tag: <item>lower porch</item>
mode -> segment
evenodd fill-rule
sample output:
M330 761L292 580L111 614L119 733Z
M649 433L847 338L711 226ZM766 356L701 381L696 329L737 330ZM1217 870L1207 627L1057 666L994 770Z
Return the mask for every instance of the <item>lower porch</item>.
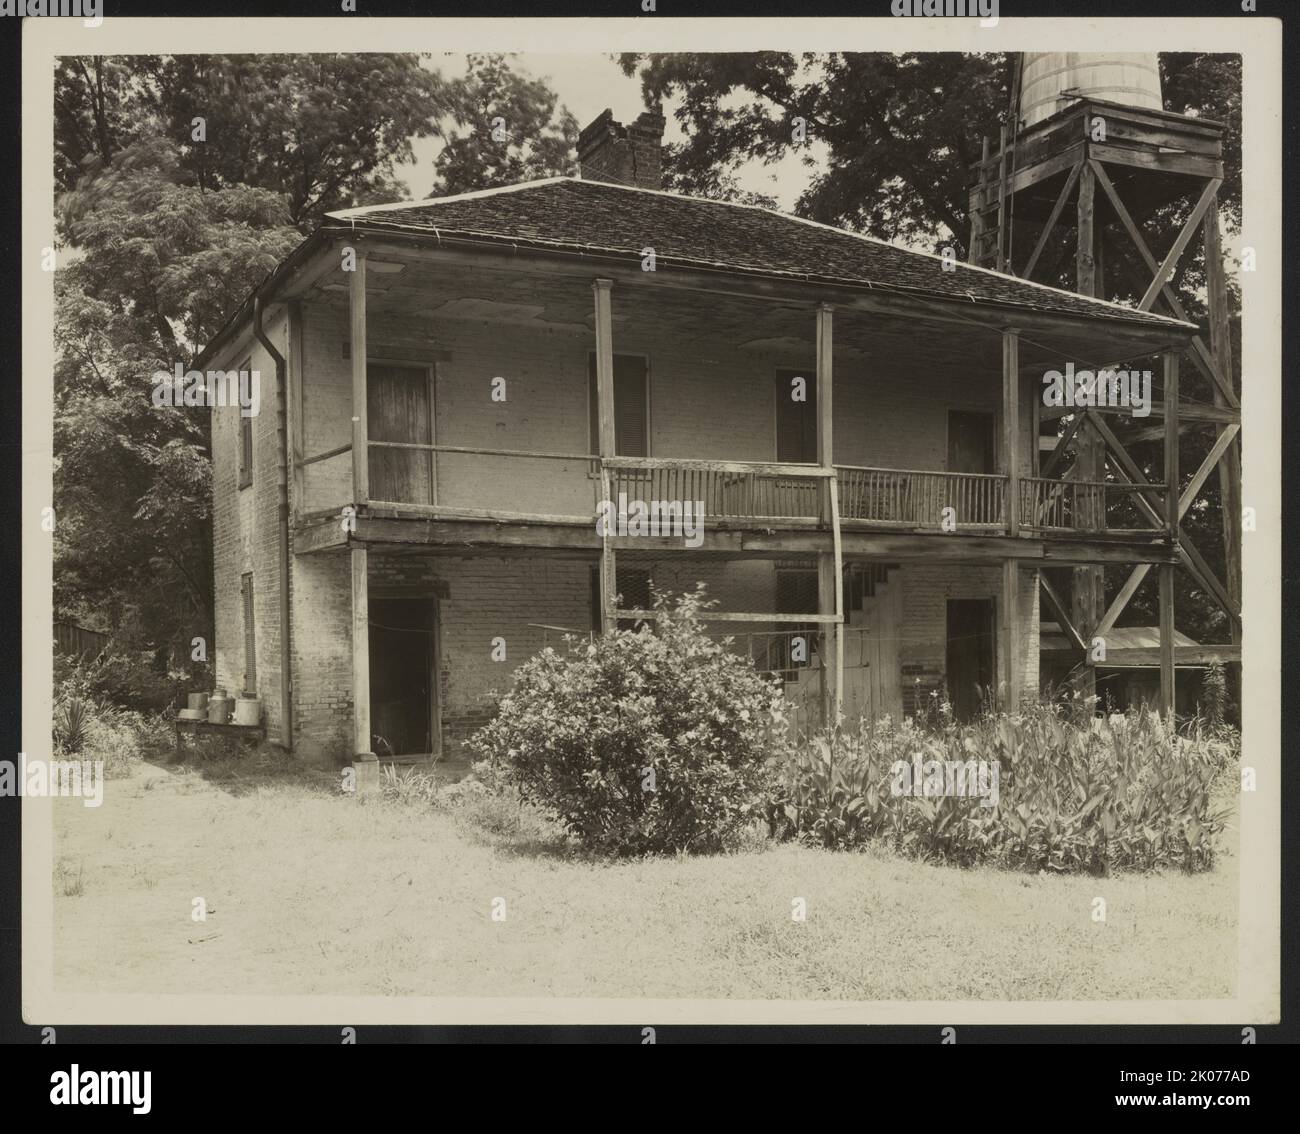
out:
M295 714L299 747L306 756L345 762L360 753L398 762L430 760L467 763L466 739L491 719L518 666L541 650L601 633L604 624L599 555L371 546L295 559ZM822 616L824 575L818 554L744 557L642 551L617 554L617 625L632 628L652 609L654 592L682 595L702 584L713 606L704 613L705 631L782 682L796 730L819 727L830 702L845 721L937 711L946 702L959 717L976 713L983 701L1004 696L1011 649L1019 689L1038 689L1038 606L1035 567L1019 568L1009 633L1005 569L995 563L946 563L847 555L839 576L838 618Z

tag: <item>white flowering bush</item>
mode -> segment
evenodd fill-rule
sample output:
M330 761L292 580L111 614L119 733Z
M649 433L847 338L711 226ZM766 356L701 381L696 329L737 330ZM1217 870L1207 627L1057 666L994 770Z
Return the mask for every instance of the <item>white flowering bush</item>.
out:
M513 689L500 701L498 716L469 741L478 754L505 771L525 799L553 811L586 847L601 853L622 855L719 851L733 834L762 814L764 801L772 785L766 760L770 745L783 743L784 722L780 689L757 672L750 661L706 637L698 615L706 605L702 587L675 600L655 595L656 623L589 641L570 639L563 651L547 648L518 668Z

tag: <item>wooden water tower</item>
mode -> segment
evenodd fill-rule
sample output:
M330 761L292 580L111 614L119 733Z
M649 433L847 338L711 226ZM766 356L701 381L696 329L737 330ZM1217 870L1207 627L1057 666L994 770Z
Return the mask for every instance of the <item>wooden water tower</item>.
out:
M1173 396L1180 438L1195 430L1212 430L1215 437L1194 477L1181 479L1178 519L1192 506L1201 487L1217 467L1222 502L1225 579L1221 581L1180 527L1178 534L1180 564L1202 591L1227 612L1234 646L1240 644L1240 405L1235 391L1218 204L1223 177L1222 124L1163 110L1157 56L1132 54L1026 53L1016 59L1011 112L994 151L986 137L970 198L970 262L1040 282L1058 283L1074 257L1070 282L1079 293L1105 299L1138 294L1140 309L1188 319L1178 288L1198 239L1203 243L1208 307L1207 332L1193 340L1186 356L1198 387ZM1073 479L1098 481L1109 475L1132 482L1137 467L1125 446L1161 436L1166 403L1157 368L1157 404L1145 421L1091 410L1062 434L1044 409L1042 446L1074 444ZM1101 565L1075 567L1070 610L1075 628L1086 643L1110 631L1151 568L1138 564L1108 607ZM1183 224L1169 248L1150 248L1143 222L1175 202L1186 202ZM1172 631L1172 576L1161 585L1161 632ZM1194 664L1192 647L1179 648L1175 663ZM1142 278L1112 278L1136 264ZM1083 683L1087 692L1094 690L1092 669L1086 669ZM1239 650L1225 649L1215 656L1239 660ZM1097 358L1093 365L1121 361Z

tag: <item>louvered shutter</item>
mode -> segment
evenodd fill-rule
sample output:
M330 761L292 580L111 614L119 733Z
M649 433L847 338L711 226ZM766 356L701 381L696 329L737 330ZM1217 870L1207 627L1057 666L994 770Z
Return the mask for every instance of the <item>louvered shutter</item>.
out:
M812 376L804 371L783 369L776 372L776 391L777 461L783 463L811 463L817 461L817 438L816 387ZM805 401L795 401L792 396L795 378L805 378Z
M614 385L615 453L620 456L644 457L649 455L648 382L646 358L633 355L614 355ZM596 360L593 353L589 358L589 433L591 453L599 451L599 423L596 366Z
M244 645L244 692L251 694L256 694L256 666L253 575L245 572L241 578L241 592Z

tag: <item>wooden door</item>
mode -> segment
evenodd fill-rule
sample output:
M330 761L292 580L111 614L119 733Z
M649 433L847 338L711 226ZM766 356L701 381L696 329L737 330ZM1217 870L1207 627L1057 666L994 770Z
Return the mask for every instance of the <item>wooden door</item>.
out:
M948 415L947 471L960 473L989 474L995 472L994 414L984 412L950 411Z
M818 460L817 445L817 415L815 378L812 373L800 370L778 369L775 379L776 432L776 459L778 463L814 463ZM802 400L795 400L796 390L803 395ZM804 379L798 384L795 379Z
M863 602L863 621L867 634L863 649L866 668L864 682L868 707L867 714L872 720L887 716L900 723L903 715L901 660L901 645L903 610L901 579L895 574L875 584L874 594Z
M413 444L431 444L433 440L433 413L430 370L423 366L371 363L367 367L369 440ZM430 450L387 448L371 446L369 456L370 498L378 502L435 504L434 459Z

